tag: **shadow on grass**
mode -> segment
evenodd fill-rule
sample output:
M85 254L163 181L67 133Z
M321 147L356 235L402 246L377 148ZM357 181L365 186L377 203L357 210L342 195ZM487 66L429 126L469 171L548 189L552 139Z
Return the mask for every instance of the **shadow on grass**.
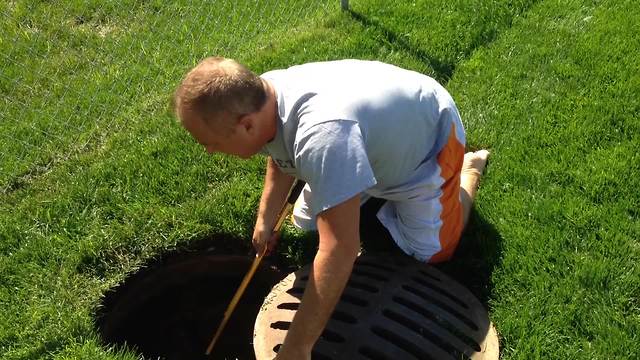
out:
M440 60L412 44L389 29L379 22L372 19L368 18L361 14L352 10L347 10L351 17L359 22L364 26L368 28L373 28L383 36L385 41L398 49L407 53L423 62L428 64L435 72L435 77L438 82L445 83L451 78L455 69L455 65L450 63L443 62Z
M487 309L493 286L491 279L494 269L499 266L502 256L503 239L492 224L486 220L472 208L469 223L462 236L453 258L448 262L436 265L436 267L469 289L483 304Z
M433 76L439 83L444 84L450 80L459 62L463 61L471 56L475 50L487 46L496 40L501 32L509 29L512 25L513 18L528 11L533 6L540 0L530 0L518 6L514 5L515 11L504 25L504 26L481 28L474 32L473 29L469 29L472 41L458 49L458 55L455 60L451 59L442 59L422 49L411 41L385 26L384 24L351 9L345 11L353 18L365 27L374 30L381 35L382 39L396 49L405 52L415 58L424 63L429 65L435 72ZM501 19L492 19L495 21Z

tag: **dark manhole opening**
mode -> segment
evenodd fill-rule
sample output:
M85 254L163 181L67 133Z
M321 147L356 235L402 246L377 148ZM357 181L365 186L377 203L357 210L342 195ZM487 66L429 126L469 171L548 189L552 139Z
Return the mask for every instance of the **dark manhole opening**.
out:
M247 256L200 254L192 254L163 260L129 277L123 284L109 292L105 297L101 311L97 315L97 325L103 340L107 344L120 346L125 345L138 351L147 359L255 359L252 342L254 323L263 301L273 286L283 278L280 271L264 264L260 266L229 321L211 356L207 357L204 353L216 329L223 317L226 308L253 261Z

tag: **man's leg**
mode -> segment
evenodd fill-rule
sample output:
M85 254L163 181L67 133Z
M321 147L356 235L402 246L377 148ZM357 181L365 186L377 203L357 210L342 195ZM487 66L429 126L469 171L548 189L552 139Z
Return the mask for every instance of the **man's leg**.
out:
M442 251L430 258L430 262L440 262L449 259L457 245L460 233L467 223L474 198L476 194L479 182L489 154L486 150L463 154L462 165L457 165L459 181L447 182L450 186L444 188L444 197L457 201L446 201L453 208L443 211L450 216L443 218L443 227L438 230L433 228L434 248L436 248L439 237ZM372 221L377 217L372 215L376 214L385 201L381 199L371 199L367 201L368 197L363 197L362 202L366 203L361 208L361 236L364 248L374 252L385 252L399 249L389 233L388 228L390 224L384 225L378 221ZM315 217L310 216L309 203L311 199L311 192L307 185L296 203L292 216L294 224L302 230L315 230ZM407 224L422 221L428 210L434 208L425 201L425 210L407 210L402 222ZM435 253L422 250L417 252L404 250L407 254L412 254L418 258L427 257ZM429 236L428 225L418 232L423 235L409 237L417 239ZM453 148L458 148L461 159L464 147L452 140ZM398 215L382 217L378 214L379 221L389 221ZM416 206L407 204L402 208L412 208ZM411 213L419 215L417 219L412 219ZM409 226L415 231L422 226ZM401 210L401 214L406 212ZM426 221L430 223L436 221ZM443 164L447 162L443 160Z
M479 183L481 177L485 167L489 153L487 150L481 150L474 152L465 153L460 178L460 198L463 210L463 228L465 228L467 224L473 202L475 198Z
M416 197L409 201L387 203L377 216L389 231L400 248L406 253L420 260L425 260L431 263L436 263L446 261L452 256L459 242L460 236L468 220L470 211L489 152L485 150L464 154L464 141L459 139L456 132L456 126L453 125L446 144L438 155L437 160L440 171L441 184L434 186L440 186L441 193L437 198L427 192L421 197Z

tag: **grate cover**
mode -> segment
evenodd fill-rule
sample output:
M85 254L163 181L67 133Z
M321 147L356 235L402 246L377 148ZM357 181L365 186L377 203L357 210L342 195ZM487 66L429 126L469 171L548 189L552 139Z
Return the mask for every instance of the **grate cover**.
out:
M362 256L355 263L352 275L330 320L313 350L312 358L321 360L340 359L396 360L401 359L498 359L498 341L497 334L480 302L466 289L436 269L407 257L386 257ZM310 267L308 266L288 276L273 288L265 300L256 320L254 334L254 347L257 360L272 359L281 345L301 299L308 277Z

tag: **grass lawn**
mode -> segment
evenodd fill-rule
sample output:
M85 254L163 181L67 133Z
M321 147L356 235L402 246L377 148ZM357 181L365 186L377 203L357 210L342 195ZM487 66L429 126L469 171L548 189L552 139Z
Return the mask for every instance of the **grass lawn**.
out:
M637 359L640 355L640 202L636 189L640 188L640 71L640 10L635 1L519 0L421 0L394 3L381 0L352 0L350 12L340 12L339 1L223 1L195 6L191 1L75 1L45 2L19 0L0 3L0 328L0 359L137 359L134 351L102 347L92 319L104 294L150 260L165 252L185 248L216 233L243 239L238 247L247 247L262 183L264 158L243 162L224 156L207 156L167 112L168 98L182 75L200 59L213 53L234 57L259 72L303 62L350 57L382 60L429 74L445 85L458 103L471 145L491 148L492 154L473 217L457 258L444 267L484 300L501 337L502 359ZM296 266L308 261L309 246L300 235L288 231L278 255Z

